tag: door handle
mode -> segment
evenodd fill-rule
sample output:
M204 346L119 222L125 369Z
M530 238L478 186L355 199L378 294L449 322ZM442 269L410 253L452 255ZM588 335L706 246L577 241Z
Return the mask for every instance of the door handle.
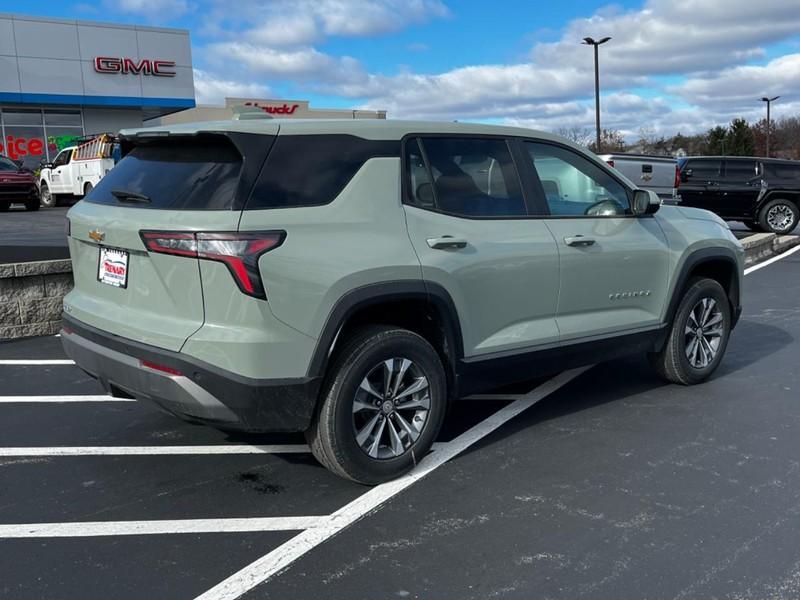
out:
M577 247L588 246L595 244L595 239L583 236L583 235L578 234L574 236L569 236L564 238L564 242L569 246L573 246Z
M451 237L453 236L446 235L439 237L427 239L427 244L433 249L440 249L444 250L451 249L461 249L467 246L467 241L464 239Z

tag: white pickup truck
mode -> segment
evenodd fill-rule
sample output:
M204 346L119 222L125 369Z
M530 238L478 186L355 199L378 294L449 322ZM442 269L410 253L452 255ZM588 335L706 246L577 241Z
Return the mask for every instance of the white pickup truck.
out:
M680 183L680 172L675 158L667 156L655 156L640 154L631 154L620 153L599 155L601 159L627 177L641 188L655 191L663 201L675 201L679 199L677 191Z
M44 165L40 172L39 181L41 204L46 207L57 206L63 199L84 197L115 165L114 150L116 142L112 136L103 134L81 144L62 149L52 162Z

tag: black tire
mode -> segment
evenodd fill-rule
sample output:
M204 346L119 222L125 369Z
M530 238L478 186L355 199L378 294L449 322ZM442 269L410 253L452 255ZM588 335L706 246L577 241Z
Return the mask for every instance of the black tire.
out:
M85 184L83 198L87 198L85 197L92 191L93 187L93 185L89 182Z
M747 229L748 229L755 232L761 232L765 231L763 229L758 222L754 221L743 221L743 223Z
M775 199L768 202L764 205L759 214L759 224L764 231L779 234L784 234L789 233L797 227L800 217L800 213L797 206L789 200ZM777 215L782 215L787 225L779 225L776 221Z
M40 185L40 204L47 208L52 208L57 206L58 202L58 197L54 194L50 193L47 183L43 181Z
M334 360L321 390L320 405L306 437L314 455L320 463L338 475L362 484L373 485L394 479L408 472L429 450L439 431L446 411L447 387L445 372L438 354L424 338L410 331L386 326L370 326L355 332L342 345ZM402 381L409 382L415 373L427 380L429 404L421 429L414 442L408 433L403 430L393 409L389 414L383 410L387 401L392 404L391 396L381 396L382 401L363 391L361 384L374 370L382 367L382 363L393 359L407 359L412 363ZM379 435L368 436L362 444L370 445L377 436L379 450L391 454L388 444L392 438L389 429L400 432L404 452L394 456L373 457L358 443L356 435L356 414L369 421L374 410ZM358 393L360 399L369 399L381 408L370 408L357 412L353 410ZM399 387L397 396L412 386L407 382ZM418 422L419 413L415 412L411 424ZM385 446L380 443L381 438L388 440ZM385 430L385 437L380 437Z
M25 207L27 211L38 211L40 207L40 199L37 197L30 199L25 202Z
M706 278L693 278L689 282L677 310L664 346L660 351L649 356L652 365L661 378L669 382L685 385L691 385L699 383L711 376L720 363L725 353L731 330L731 311L728 298L723 288L717 281ZM690 361L689 355L693 348L690 344L694 334L687 334L686 330L690 327L694 328L694 323L690 317L704 299L713 300L721 316L719 341L712 359L704 366L698 366ZM704 354L706 346L702 346Z
M9 210L10 208L10 202L6 201L0 201L0 212L5 212Z

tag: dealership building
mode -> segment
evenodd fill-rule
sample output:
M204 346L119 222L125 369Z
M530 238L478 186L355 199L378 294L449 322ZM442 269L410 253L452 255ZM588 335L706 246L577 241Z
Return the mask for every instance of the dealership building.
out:
M195 106L195 99L189 31L183 30L133 26L82 21L36 18L0 13L0 126L2 130L0 153L22 161L28 166L36 166L43 160L52 160L57 152L80 136L103 132L115 132L124 127L141 126L145 120L155 118Z

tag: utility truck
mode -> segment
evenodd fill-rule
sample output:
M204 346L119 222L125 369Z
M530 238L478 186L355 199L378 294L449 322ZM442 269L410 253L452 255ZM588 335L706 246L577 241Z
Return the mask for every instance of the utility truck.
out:
M40 171L39 182L41 204L46 207L54 207L69 199L79 199L87 195L115 165L119 153L116 138L111 134L102 134L79 140L78 144L62 149L51 163L45 163Z

